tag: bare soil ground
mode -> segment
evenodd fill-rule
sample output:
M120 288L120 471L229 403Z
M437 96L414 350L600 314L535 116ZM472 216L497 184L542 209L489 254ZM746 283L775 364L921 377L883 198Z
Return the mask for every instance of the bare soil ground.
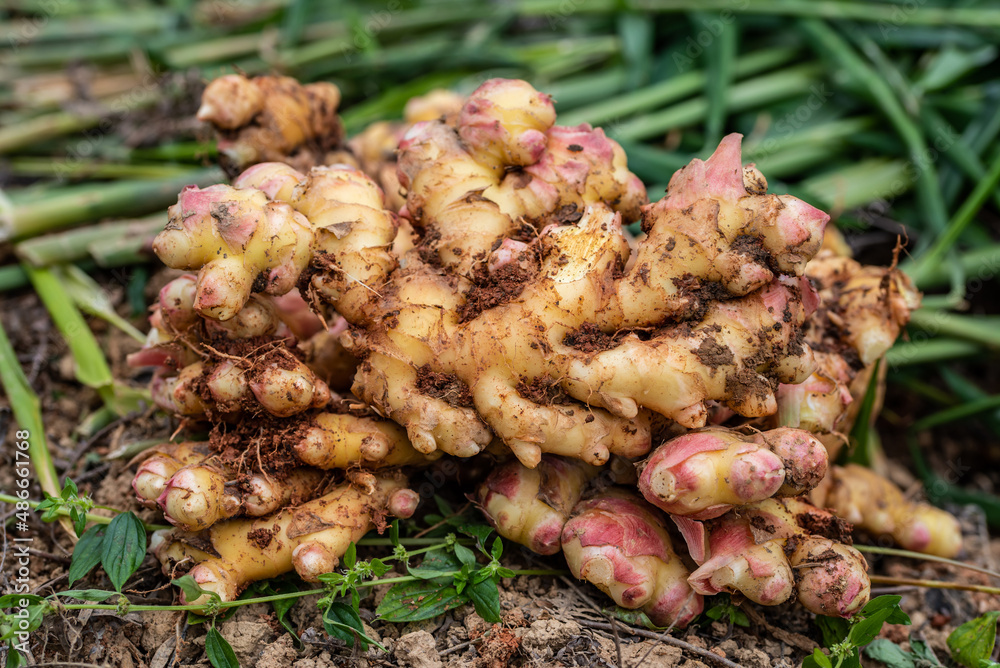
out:
M303 642L298 647L265 605L246 606L218 625L243 665L264 668L322 668L327 666L498 667L507 666L624 666L695 668L722 664L659 639L602 630L610 620L599 611L609 603L597 589L564 578L522 577L501 583L504 623L490 627L467 605L435 620L405 625L383 624L372 613L386 587L374 587L362 602L369 633L389 650L361 653L325 636L315 599L302 599L289 615ZM177 426L175 421L151 411L117 420L86 439L75 432L81 421L101 405L94 391L77 384L66 348L34 293L26 291L0 299L0 315L35 391L41 397L47 437L60 475L69 475L101 504L132 510L148 521L160 521L154 512L141 508L133 499L130 486L132 474L123 461L107 461L104 455L125 443L168 436ZM187 625L183 613L126 613L86 611L50 617L32 639L32 658L39 664L139 668L209 665L204 650L204 627ZM673 633L675 638L748 668L798 665L821 638L812 617L793 604L769 608L742 604L751 624L746 628L715 621ZM1000 605L996 597L957 591L883 587L872 593L903 593L903 607L912 617L913 627L887 626L882 635L905 644L909 632L920 634L941 657L946 657L945 638L958 624ZM960 462L954 481L992 492L998 484L996 447L984 447L979 432L960 426L932 448L931 464L941 471ZM58 525L33 521L31 589L42 595L65 589L72 540ZM871 558L874 572L898 577L935 579L991 584L985 576L943 565L892 558ZM124 357L139 344L98 320L90 321L106 352L116 377L141 387L149 376L125 366ZM995 569L1000 552L1000 539L989 538L981 512L962 510L968 561ZM175 594L149 556L131 583L130 597L137 602L171 604ZM13 488L11 447L15 427L4 396L0 403L0 488L7 493ZM900 446L890 437L894 427L922 410L911 396L889 391L886 415L886 449L892 457ZM563 567L558 558L530 560L512 550L505 564L512 568ZM123 314L129 314L123 281L108 275L100 277ZM147 304L169 275L160 271L145 285ZM91 575L76 587L109 587L103 573ZM0 568L0 587L7 587L12 575L9 561ZM901 464L894 470L902 483L911 482ZM985 378L989 387L997 388L996 378ZM13 508L0 506L7 520Z

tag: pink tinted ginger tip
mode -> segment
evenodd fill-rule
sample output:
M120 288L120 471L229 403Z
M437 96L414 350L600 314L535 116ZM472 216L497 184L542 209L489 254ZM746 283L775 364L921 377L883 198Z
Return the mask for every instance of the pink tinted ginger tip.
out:
M743 172L741 156L741 145L742 135L735 133L725 136L717 149L707 161L696 159L675 173L669 182L666 208L685 209L704 197L713 197L727 201L736 201L747 194L743 179Z

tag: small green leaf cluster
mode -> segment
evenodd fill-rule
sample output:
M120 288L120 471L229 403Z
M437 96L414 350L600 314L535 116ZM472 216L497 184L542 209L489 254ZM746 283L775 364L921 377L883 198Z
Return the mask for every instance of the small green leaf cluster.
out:
M899 606L902 597L897 595L884 595L873 599L849 620L834 617L818 616L816 621L822 632L824 643L829 649L829 656L818 648L802 662L803 668L861 668L860 649L872 642L878 635L884 623L910 625L910 618Z
M84 535L87 519L87 515L95 506L94 500L87 496L80 497L77 485L72 479L67 478L58 498L45 492L45 499L37 505L36 510L42 513L40 518L45 522L53 522L60 516L68 513L73 525L77 537Z
M734 626L749 627L749 620L746 614L740 608L732 602L731 597L727 594L720 594L712 598L714 605L703 613L707 618L716 621L722 620L724 617L730 626Z

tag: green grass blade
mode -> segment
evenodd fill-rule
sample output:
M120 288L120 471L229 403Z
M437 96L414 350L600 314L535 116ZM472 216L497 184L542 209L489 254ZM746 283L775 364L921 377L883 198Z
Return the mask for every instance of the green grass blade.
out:
M64 339L74 359L76 377L83 384L96 390L106 405L114 401L113 377L102 351L89 327L56 273L50 269L34 268L25 263L24 268L32 284Z
M106 292L96 281L78 267L71 265L58 265L52 269L61 280L67 292L80 309L92 315L103 319L140 343L144 343L146 339L145 335L117 313L112 305Z
M985 178L979 181L975 188L949 223L945 231L916 261L904 264L903 269L919 283L923 278L923 274L932 268L937 268L963 232L973 220L987 199L997 187L1000 182L1000 153L999 151Z
M945 338L929 339L931 340L897 342L886 354L885 359L890 369L895 369L910 365L945 362L983 354L983 347L967 341Z
M935 167L929 156L928 147L920 130L906 112L887 82L865 62L835 30L820 20L808 19L800 22L817 46L848 72L854 80L867 89L877 105L881 108L906 144L913 169L917 170L918 195L927 225L931 230L944 230L948 218Z
M9 401L16 421L20 428L29 432L27 439L16 438L18 442L26 440L28 444L28 452L40 486L43 491L54 496L59 496L61 488L49 450L42 420L40 400L30 385L21 367L2 323L0 323L0 379ZM8 449L13 450L15 446L8 444Z

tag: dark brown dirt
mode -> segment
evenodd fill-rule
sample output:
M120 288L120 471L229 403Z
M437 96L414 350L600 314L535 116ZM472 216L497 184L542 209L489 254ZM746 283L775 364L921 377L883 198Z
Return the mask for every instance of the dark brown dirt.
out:
M469 387L454 374L434 372L429 365L424 365L417 370L417 389L422 393L437 398L442 399L451 405L458 407L469 408L473 406L473 399Z
M807 512L796 515L795 519L799 526L811 534L828 538L849 545L853 545L852 527L850 523L829 513L823 512Z
M570 332L565 336L562 344L585 353L594 353L612 349L618 345L618 341L615 336L607 334L591 323L585 323L582 327L575 331Z
M699 347L695 352L699 359L705 366L716 369L720 366L724 366L733 364L734 358L732 351L726 346L720 344L710 336L704 339Z
M473 320L483 312L516 299L521 293L528 282L537 274L538 258L534 250L529 249L517 260L511 261L492 273L487 270L485 262L477 263L474 273L474 285L465 295L465 302L459 306L459 320L464 323Z
M565 405L575 402L563 389L560 385L549 378L540 376L532 379L521 378L516 387L517 392L526 399L540 405Z

